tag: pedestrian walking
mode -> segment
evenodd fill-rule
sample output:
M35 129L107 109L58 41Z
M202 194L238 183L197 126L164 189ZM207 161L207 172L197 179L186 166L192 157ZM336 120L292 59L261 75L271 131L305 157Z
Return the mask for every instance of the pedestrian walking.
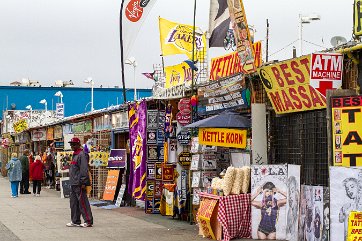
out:
M50 152L47 154L46 161L46 166L45 164L46 170L45 172L46 176L46 182L47 188L54 188L55 184L55 180L54 176L55 174L55 170L54 159L51 153Z
M90 186L90 182L88 173L88 169L89 155L81 149L81 144L79 138L73 137L69 142L73 151L73 155L69 170L69 183L71 188L70 195L71 222L66 224L66 226L71 227L91 227L93 224L93 218L88 198L86 192L86 186ZM80 218L81 214L84 220L83 225Z
M28 151L27 149L23 151L23 155L19 158L22 166L22 179L20 183L20 193L23 194L30 194L29 189L29 158L28 160L29 153L29 149Z
M41 184L43 180L44 172L45 167L42 161L40 156L39 155L35 157L35 161L31 164L31 169L30 167L32 179L33 185L33 195L38 197L40 196L41 188Z
M11 197L15 198L19 196L18 195L19 184L22 179L22 166L20 161L17 157L17 153L13 153L12 152L10 161L6 164L6 170L8 171L8 175L10 183L11 183Z

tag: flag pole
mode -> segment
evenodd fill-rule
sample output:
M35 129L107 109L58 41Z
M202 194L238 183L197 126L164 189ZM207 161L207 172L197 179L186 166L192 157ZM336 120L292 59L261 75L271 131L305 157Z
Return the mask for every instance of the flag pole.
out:
M127 101L126 96L125 83L124 66L124 57L123 40L123 23L122 19L123 15L124 1L126 0L122 0L121 4L120 13L120 42L121 60L121 76L122 80L123 94L124 103L128 102Z
M195 34L196 26L195 28L196 24L196 9L197 3L196 5L196 0L194 0L194 5L193 22L193 36L192 40L193 38L192 51L192 61L194 64L195 60L195 38L196 32ZM192 77L191 86L192 90L191 91L192 95L194 95L194 71L192 71Z

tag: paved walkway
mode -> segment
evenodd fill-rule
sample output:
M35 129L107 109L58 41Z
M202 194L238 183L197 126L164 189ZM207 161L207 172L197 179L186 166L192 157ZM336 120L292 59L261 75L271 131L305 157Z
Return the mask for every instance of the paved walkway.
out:
M206 240L197 235L197 227L186 222L177 220L159 215L147 215L140 208L126 207L111 210L107 210L92 206L94 221L94 226L91 228L69 228L64 225L70 221L69 199L60 199L60 192L43 188L40 198L32 195L21 195L17 198L10 198L10 183L6 178L0 177L0 240L5 241L21 240L28 241L55 240L90 241L103 240L152 241L163 241L170 240L174 241L195 240Z

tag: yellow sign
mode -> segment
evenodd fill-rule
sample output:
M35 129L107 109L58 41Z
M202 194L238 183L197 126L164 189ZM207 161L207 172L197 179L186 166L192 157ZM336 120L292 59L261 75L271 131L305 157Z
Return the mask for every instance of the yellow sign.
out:
M211 222L212 217L218 214L214 211L216 210L215 208L217 205L218 200L205 198L200 202L200 206L198 212L198 217L201 231L205 237L210 238L216 240L212 227Z
M331 101L332 105L332 120L333 142L333 158L335 166L343 166L347 167L354 166L362 166L362 148L361 150L362 142L362 96L350 96L346 97L332 97Z
M348 227L348 231L347 236L348 234L347 241L362 241L362 212L351 211L349 215Z
M228 147L241 148L243 149L246 148L247 135L247 131L246 130L242 130L222 128L200 128L199 131L199 143L203 145L218 146Z
M326 98L310 85L310 55L286 61L280 62L274 65L263 66L257 70L270 100L276 113L281 114L326 108Z
M190 86L192 81L192 70L189 65L185 62L181 62L183 63L177 65L171 66L166 66L165 69L166 78L165 79L165 88L167 89L176 86L181 85L185 83L188 86Z
M202 60L205 58L206 44L206 37L204 33L200 33L200 29L196 28L195 40L194 44L193 43L193 26L172 22L162 18L159 18L160 39L161 45L162 56L181 54L186 54L190 60L192 58L193 46L195 46L195 56L194 60Z
M247 73L249 72L245 70L239 55L238 52L233 52L228 54L214 58L211 59L210 81L211 80L217 80L221 78L227 77L238 73ZM254 64L257 68L261 65L261 41L259 41L253 44L254 53Z
M362 12L361 5L362 1L360 0L354 0L354 18L353 16L354 24L353 29L354 35L358 36L362 35Z

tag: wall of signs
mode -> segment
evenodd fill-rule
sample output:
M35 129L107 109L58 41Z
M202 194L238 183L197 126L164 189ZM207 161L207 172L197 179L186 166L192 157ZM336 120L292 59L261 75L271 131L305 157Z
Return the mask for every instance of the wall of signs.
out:
M333 162L335 166L362 166L362 151L361 147L362 143L362 96L350 96L346 97L331 97L332 109L332 124L333 154Z

